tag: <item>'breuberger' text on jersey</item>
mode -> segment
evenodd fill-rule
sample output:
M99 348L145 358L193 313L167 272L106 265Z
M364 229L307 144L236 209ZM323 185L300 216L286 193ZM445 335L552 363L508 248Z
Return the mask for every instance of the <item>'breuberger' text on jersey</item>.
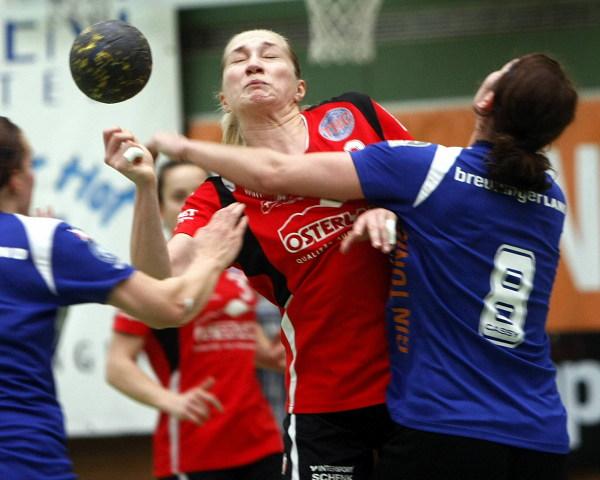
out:
M557 453L568 452L565 410L558 395L545 325L550 295L559 259L559 242L566 211L564 195L553 179L549 189L543 193L522 191L488 179L485 161L491 146L483 141L465 149L412 142L390 142L377 144L352 155L365 197L371 202L395 211L402 220L405 232L400 235L393 258L393 270L387 316L392 362L392 382L388 392L388 403L394 420L408 427L445 434L472 437L529 449Z
M249 219L249 226L238 262L256 289L283 310L282 339L287 351L288 365L286 379L288 390L288 411L299 413L316 413L347 410L383 403L389 376L389 362L385 344L384 312L389 278L389 266L386 258L365 243L358 245L346 256L339 252L340 240L350 229L356 217L369 207L364 201L343 203L292 196L269 196L253 192L219 178L211 178L188 199L180 215L176 233L194 234L197 229L205 225L216 210L234 201L246 204L245 213ZM367 96L359 94L347 94L302 112L308 133L307 152L360 150L367 144L386 139L405 139L410 137L405 128L392 116Z

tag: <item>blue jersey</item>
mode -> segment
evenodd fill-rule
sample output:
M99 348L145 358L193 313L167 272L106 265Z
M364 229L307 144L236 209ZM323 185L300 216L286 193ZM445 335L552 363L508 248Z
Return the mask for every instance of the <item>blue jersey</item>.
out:
M469 148L453 148L416 142L392 141L371 146L352 155L364 194L371 203L395 211L403 226L393 257L393 273L387 313L387 321L392 359L392 381L388 391L388 404L394 421L410 428L446 434L476 438L533 450L557 453L567 453L566 413L558 394L545 326L549 301L559 258L559 242L566 211L564 194L550 176L551 187L543 193L525 192L488 179L485 160L492 146L479 141Z
M0 478L61 480L75 478L66 452L63 419L56 397L51 365L55 342L55 321L59 307L88 302L104 302L114 286L132 274L132 268L99 249L97 245L81 232L58 220L0 213Z

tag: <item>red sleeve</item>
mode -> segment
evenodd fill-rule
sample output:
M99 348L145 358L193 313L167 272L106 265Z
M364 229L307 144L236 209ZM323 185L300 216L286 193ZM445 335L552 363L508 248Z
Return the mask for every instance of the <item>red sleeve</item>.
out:
M378 103L371 99L376 112L384 134L384 138L388 140L412 140L413 138L403 124L395 117Z
M214 185L211 181L205 181L193 194L188 197L178 216L177 225L173 233L182 233L193 236L197 230L201 228L207 224L214 213L221 208L221 204L218 193Z
M143 323L129 316L122 312L118 312L115 316L113 323L113 330L116 332L134 335L143 337L147 335L150 331L149 327Z

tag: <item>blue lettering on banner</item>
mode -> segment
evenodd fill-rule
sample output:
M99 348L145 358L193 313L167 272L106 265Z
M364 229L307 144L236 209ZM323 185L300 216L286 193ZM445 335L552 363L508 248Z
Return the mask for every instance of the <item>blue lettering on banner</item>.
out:
M55 191L63 192L69 187L76 187L75 195L76 199L83 201L83 205L100 215L100 226L107 226L118 212L126 206L133 203L135 198L135 188L130 186L120 190L108 181L100 179L100 169L97 165L86 170L81 164L81 159L77 156L73 156L63 167L59 176L54 185Z
M10 105L12 77L12 74L8 73L0 73L0 101L3 106L8 106Z
M34 21L28 20L30 21L7 21L5 27L5 36L6 46L5 50L6 54L6 61L14 63L32 63L35 59L34 53L17 52L17 36L20 30L30 29L34 29L35 25Z
M43 74L42 87L42 93L43 103L49 105L54 105L57 103L56 90L56 81L55 72L50 70L46 70Z
M55 108L61 106L59 93L60 89L59 79L69 78L57 74L59 68L64 69L63 59L58 57L57 53L58 49L59 31L67 31L74 38L87 26L72 15L57 22L43 21L37 19L10 19L0 20L1 35L0 46L2 50L0 64L0 107L7 108L19 104L13 100L25 96L29 101L33 95L40 95L37 99L41 101L42 105ZM24 90L28 82L19 82L19 75L26 75L29 81L32 72L26 72L22 69L45 61L50 68L43 71L34 92ZM129 13L127 9L122 7L111 17L124 21L128 21ZM33 38L37 40L33 44L37 47L31 47Z
M32 158L32 168L36 171L44 167L47 163L47 159L44 157L37 155Z

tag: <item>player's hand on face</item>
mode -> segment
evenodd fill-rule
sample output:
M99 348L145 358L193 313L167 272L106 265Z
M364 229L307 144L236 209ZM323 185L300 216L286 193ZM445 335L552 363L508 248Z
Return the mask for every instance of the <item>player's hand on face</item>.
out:
M384 253L389 253L395 245L396 241L396 222L397 218L394 213L385 209L380 208L369 210L360 215L356 220L350 233L342 241L340 248L343 253L347 253L354 244L361 241L370 240L372 246Z
M156 132L146 146L155 158L160 153L168 157L173 160L183 160L184 156L183 153L188 139L184 136L176 133L166 132Z
M183 393L177 395L176 399L172 406L169 410L169 414L181 420L191 421L197 425L201 425L210 419L214 411L223 412L223 407L219 399L209 390L215 385L215 378L209 377L199 385L190 389Z
M206 226L202 228L195 234L194 241L196 249L196 255L201 255L213 258L219 261L224 268L230 265L237 256L241 247L243 241L243 237L247 224L247 217L243 216L245 206L240 203L235 203L217 211Z
M140 144L132 133L119 127L114 127L104 130L103 135L105 150L105 163L121 173L138 185L145 183L155 178L154 164L154 160L151 154L144 146ZM130 155L137 151L140 155Z

